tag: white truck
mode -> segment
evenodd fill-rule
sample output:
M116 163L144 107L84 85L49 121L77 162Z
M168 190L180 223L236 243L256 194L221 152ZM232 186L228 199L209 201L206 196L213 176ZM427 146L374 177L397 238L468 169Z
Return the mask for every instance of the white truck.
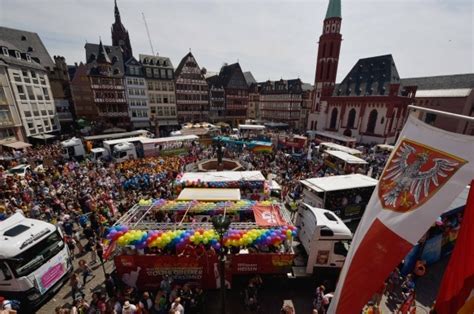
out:
M81 159L85 158L86 154L86 152L83 144L81 139L74 137L72 138L61 142L62 150L62 155L63 157L68 159L70 158Z
M293 270L307 275L313 273L315 267L320 268L342 268L346 256L348 251L350 242L352 238L352 233L342 220L331 211L310 206L304 203L300 203L295 220L295 224L298 229L298 233L296 241L301 245L295 246L295 257Z
M50 295L55 293L68 278L73 269L69 250L63 239L63 235L58 227L47 222L26 218L20 213L16 213L0 223L0 295L6 299L19 300L22 305L29 306L28 312L33 312L36 307Z

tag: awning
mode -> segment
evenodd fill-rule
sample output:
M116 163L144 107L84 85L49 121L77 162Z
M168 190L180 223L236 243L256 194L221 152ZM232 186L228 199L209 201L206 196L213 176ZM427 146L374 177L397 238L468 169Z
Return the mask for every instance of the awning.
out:
M39 134L41 135L36 135L30 136L31 138L43 140L51 139L56 137L55 135L47 134Z
M1 144L4 146L15 149L22 149L33 146L31 144L20 141L16 141L18 142L8 143Z
M186 200L190 201L194 200L207 201L236 201L241 200L240 189L235 189L213 188L184 188L181 192L177 199L181 201Z

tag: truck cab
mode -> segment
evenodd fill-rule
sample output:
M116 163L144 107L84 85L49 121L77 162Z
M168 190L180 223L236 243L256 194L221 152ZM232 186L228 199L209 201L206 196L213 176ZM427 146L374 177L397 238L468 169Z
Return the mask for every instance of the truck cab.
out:
M136 159L137 157L137 153L134 144L130 143L119 143L114 146L112 156L114 161L117 162L122 162L126 160L132 159Z
M338 268L342 268L344 262L348 252L350 242L352 238L352 233L342 220L329 210L313 207L304 203L300 203L297 213L295 225L298 227L298 238L302 248L304 249L303 255L306 263L306 274L312 274L315 267Z
M92 161L105 160L110 158L110 154L109 153L106 149L102 148L98 147L100 148L92 148L91 151L90 158Z
M69 159L71 158L82 159L84 158L86 154L83 143L82 143L81 139L73 137L73 138L69 139L65 141L61 142L62 150L62 154L63 158Z

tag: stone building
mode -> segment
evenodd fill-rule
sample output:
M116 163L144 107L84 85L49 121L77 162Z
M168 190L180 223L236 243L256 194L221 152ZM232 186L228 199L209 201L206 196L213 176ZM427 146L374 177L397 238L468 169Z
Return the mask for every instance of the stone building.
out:
M150 121L157 135L166 135L171 131L180 127L177 120L176 99L174 77L174 69L170 59L167 57L140 54L139 58L144 70L147 87L147 91L150 110Z

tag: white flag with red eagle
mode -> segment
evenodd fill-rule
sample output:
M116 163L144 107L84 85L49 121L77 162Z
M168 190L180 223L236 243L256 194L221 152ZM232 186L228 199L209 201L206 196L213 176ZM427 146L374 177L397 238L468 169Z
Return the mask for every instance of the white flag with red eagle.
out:
M394 269L429 228L474 177L474 137L452 133L431 126L410 115L406 124L378 182L353 239L352 244L341 273L335 294L329 309L329 313L359 313L375 292L379 290L390 273Z

